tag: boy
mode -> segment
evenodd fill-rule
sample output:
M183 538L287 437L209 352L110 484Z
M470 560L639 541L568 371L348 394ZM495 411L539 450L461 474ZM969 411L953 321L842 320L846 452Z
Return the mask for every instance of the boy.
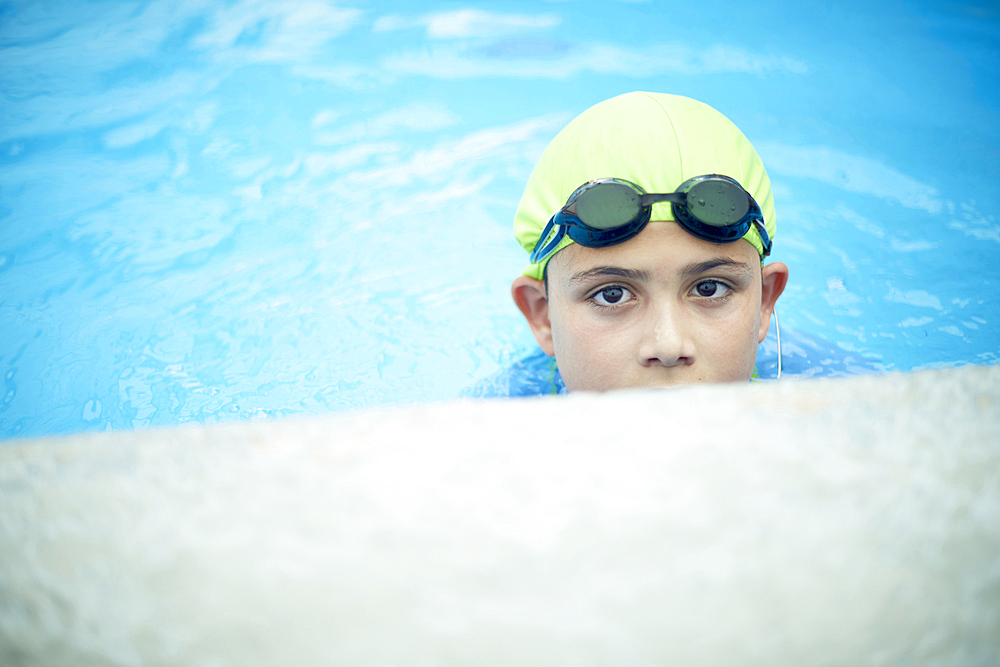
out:
M605 101L580 114L551 142L531 174L515 217L515 235L531 256L531 263L512 284L512 294L543 352L557 361L558 373L550 384L557 389L603 391L617 388L667 386L693 382L748 381L753 372L757 348L768 332L771 313L788 280L788 268L781 262L762 265L776 231L773 201L768 176L753 146L729 120L707 105L681 96L636 92ZM510 387L510 394L538 393Z

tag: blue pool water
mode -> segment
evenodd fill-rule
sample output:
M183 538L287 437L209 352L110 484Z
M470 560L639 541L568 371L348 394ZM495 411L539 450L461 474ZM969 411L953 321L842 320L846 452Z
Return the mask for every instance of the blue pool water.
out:
M728 115L757 146L774 183L779 228L773 258L791 266L791 283L778 305L783 329L805 341L819 341L880 371L998 362L1000 301L1000 95L1000 12L993 3L899 2L803 6L799 3L513 2L474 5L239 1L154 2L0 2L0 438L288 415L449 398L533 350L533 341L509 299L509 284L525 261L509 227L524 181L545 144L569 118L596 102L632 89L671 92L702 99Z

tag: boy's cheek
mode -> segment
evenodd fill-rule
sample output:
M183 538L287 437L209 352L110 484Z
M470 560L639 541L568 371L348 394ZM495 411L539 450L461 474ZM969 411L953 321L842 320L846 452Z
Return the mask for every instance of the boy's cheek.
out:
M588 327L585 322L553 322L553 337L558 365L564 382L569 390L593 389L598 390L614 387L616 384L609 371L620 367L628 361L621 357L620 344L607 339L606 333L599 328Z
M752 373L756 358L759 323L759 306L748 300L733 317L718 323L702 332L701 346L704 353L701 358L719 381L748 380Z

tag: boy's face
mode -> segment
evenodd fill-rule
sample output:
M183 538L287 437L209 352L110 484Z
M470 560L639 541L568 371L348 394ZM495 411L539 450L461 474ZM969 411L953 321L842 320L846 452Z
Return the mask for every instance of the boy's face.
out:
M772 308L787 279L787 267L777 262L762 270L756 249L744 240L720 245L695 238L673 222L653 223L630 241L597 250L573 244L556 254L548 264L548 293L535 304L536 323L519 300L518 285L538 282L519 278L514 285L515 298L544 350L555 357L568 390L603 390L631 387L667 386L695 382L747 381L755 364L757 346L767 333Z

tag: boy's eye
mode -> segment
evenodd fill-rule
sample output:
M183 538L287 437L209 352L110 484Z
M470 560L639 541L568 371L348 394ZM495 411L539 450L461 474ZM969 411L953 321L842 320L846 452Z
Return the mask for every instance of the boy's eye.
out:
M631 292L627 289L621 286L614 285L602 288L591 297L598 304L604 306L611 306L620 304L626 302L632 298Z
M699 297L718 298L723 296L730 290L729 286L719 281L711 280L706 280L698 283L695 287L695 292Z

